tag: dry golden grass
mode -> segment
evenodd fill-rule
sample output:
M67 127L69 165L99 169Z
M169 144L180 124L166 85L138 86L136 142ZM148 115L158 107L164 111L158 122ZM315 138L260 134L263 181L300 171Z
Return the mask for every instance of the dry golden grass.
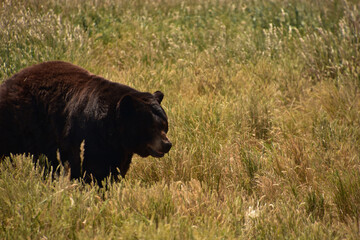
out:
M111 184L107 190L68 180L65 169L56 179L44 177L41 168L35 168L29 157L19 156L13 157L13 165L8 160L0 163L0 239L269 239L358 239L360 235L360 91L360 1L294 1L259 1L181 1L175 0L153 1L124 1L118 0L96 1L15 1L5 0L0 2L0 80L4 79L26 66L42 61L58 59L72 62L109 79L127 84L143 91L162 90L165 94L163 105L169 117L169 134L174 146L168 155L161 159L135 157L125 180Z

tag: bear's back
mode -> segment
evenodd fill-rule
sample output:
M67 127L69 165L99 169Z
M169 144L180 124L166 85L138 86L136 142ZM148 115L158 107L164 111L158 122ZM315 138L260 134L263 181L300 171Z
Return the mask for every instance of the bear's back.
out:
M59 61L50 61L28 67L23 69L12 77L5 81L5 84L19 83L25 86L31 84L54 84L54 81L71 82L76 82L80 80L90 80L91 74L86 70L80 67L74 65L70 63Z

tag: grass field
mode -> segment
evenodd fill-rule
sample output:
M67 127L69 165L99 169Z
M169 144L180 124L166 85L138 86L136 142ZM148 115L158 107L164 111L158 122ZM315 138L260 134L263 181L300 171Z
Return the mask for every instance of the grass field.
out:
M165 93L163 104L169 118L169 137L174 145L170 153L161 159L135 157L125 180L111 184L108 191L70 180L63 174L55 179L42 176L42 170L35 167L28 156L14 156L12 165L8 159L0 164L0 239L360 239L360 0L328 0L247 0L185 0L126 1L122 0L87 1L77 0L0 0L0 82L24 67L47 60L62 60L72 62L108 79L127 84L139 90L153 92L159 89Z

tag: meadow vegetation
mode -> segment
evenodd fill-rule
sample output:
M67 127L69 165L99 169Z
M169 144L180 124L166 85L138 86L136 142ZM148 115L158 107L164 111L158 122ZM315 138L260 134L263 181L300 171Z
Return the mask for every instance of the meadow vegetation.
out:
M174 145L170 153L161 159L135 157L125 180L111 184L107 190L69 180L62 168L59 177L44 176L42 168L33 164L28 155L12 156L12 163L7 159L0 164L0 239L360 239L360 2L356 0L270 0L184 0L127 1L123 0L86 1L80 0L0 0L0 82L24 67L47 60L62 60L72 62L113 81L124 83L142 91L162 90L165 94L163 105L169 117L169 137Z

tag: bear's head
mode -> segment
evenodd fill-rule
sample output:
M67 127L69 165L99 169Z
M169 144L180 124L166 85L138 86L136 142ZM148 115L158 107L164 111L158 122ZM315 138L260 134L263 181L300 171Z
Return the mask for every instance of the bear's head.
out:
M146 157L150 155L158 158L163 157L165 153L169 152L172 144L167 137L168 127L168 123L167 116L160 104L164 96L163 92L157 91L153 94L144 92L137 92L126 95L117 103L117 123L119 128L122 133L122 141L126 148L142 157Z

